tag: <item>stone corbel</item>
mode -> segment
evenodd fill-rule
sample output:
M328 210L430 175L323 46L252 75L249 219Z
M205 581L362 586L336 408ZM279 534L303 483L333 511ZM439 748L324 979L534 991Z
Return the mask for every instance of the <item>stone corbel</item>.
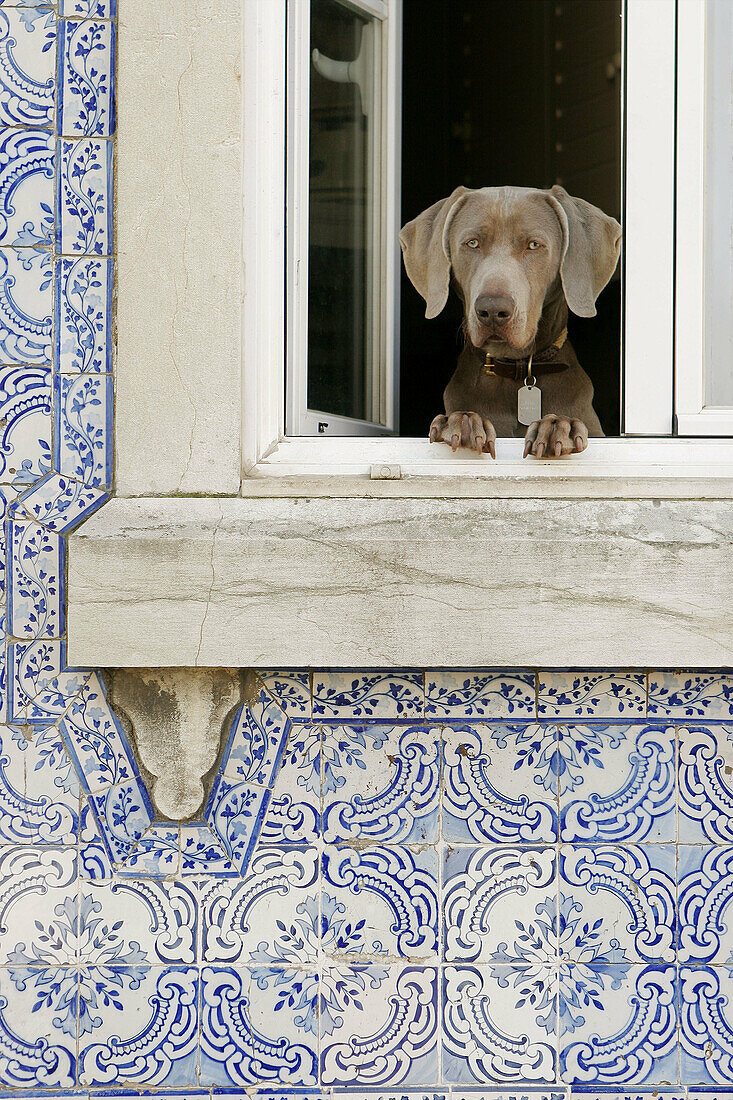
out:
M175 820L189 819L202 807L206 793L204 779L217 762L228 717L245 698L244 675L240 670L223 668L127 668L111 670L108 674L110 701L136 747L141 762L152 778L148 788L156 808L163 817Z

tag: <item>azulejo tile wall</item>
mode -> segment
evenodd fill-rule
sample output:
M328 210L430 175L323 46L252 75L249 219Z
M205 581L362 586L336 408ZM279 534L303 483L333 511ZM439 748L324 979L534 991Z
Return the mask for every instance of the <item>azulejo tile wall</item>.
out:
M201 820L157 821L134 754L109 706L101 676L65 665L64 542L66 534L106 500L111 488L113 175L115 0L62 0L61 8L36 0L0 4L0 481L3 515L2 606L5 642L0 688L0 1082L1 1096L260 1096L565 1100L570 1096L709 1098L733 1095L733 677L719 672L269 672L257 677L249 701L234 716Z

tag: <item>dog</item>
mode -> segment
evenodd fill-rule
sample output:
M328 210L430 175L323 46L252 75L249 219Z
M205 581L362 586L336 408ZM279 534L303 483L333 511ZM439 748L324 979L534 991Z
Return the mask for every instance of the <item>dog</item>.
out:
M590 437L604 435L593 405L593 385L579 363L567 338L568 310L581 317L596 316L595 301L616 270L621 242L620 223L586 201L571 196L559 185L546 190L506 186L471 189L461 186L404 226L399 235L407 276L426 302L426 318L436 317L446 305L451 282L463 302L466 343L444 394L445 413L436 416L430 426L429 441L449 443L454 451L461 446L495 457L495 441L498 436L525 436L524 456L553 457L584 451Z

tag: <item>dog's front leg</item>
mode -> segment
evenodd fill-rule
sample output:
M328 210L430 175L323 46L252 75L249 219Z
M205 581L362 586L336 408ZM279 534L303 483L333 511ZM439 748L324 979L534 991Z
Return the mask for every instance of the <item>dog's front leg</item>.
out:
M525 437L524 457L531 455L538 458L551 458L584 451L588 444L588 430L582 420L547 413L541 420L533 422L528 428Z

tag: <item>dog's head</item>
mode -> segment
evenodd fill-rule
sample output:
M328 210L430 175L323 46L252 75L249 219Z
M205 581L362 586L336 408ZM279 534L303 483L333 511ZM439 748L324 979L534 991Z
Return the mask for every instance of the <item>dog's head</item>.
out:
M469 189L458 187L447 199L440 200L402 228L400 238L407 275L426 302L426 317L431 318L442 312L447 300L452 275L464 303L466 330L472 344L497 356L525 350L532 345L547 296L561 287L570 310L581 317L595 316L595 301L617 267L622 230L617 221L583 200L572 197L557 185L549 191L512 187Z

